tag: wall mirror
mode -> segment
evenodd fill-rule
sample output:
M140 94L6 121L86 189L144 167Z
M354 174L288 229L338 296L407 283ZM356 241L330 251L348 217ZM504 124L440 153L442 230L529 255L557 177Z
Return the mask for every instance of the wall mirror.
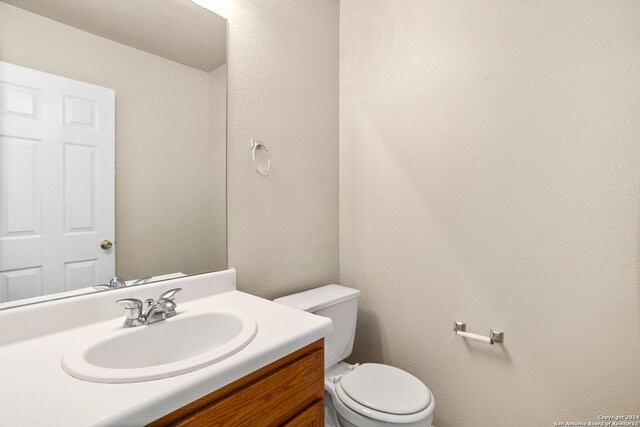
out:
M226 215L226 71L227 20L188 0L8 0L0 2L0 308L109 289L113 276L120 276L128 286L227 268Z

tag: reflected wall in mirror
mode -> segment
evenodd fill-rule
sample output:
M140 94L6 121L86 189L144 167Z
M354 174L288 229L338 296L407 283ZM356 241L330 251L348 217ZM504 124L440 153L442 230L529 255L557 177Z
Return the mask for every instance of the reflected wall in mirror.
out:
M0 2L0 308L106 289L113 276L119 276L129 285L227 268L226 221L226 20L188 0L7 0Z

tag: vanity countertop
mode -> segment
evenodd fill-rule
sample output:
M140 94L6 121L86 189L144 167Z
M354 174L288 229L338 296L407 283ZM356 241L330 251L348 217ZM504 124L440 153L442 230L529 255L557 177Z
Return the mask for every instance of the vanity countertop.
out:
M165 379L144 382L120 384L93 383L71 377L61 369L60 360L66 348L77 340L89 339L106 330L117 328L122 324L123 316L85 326L51 333L0 347L0 376L2 383L0 390L0 426L36 426L60 427L113 426L142 426L165 415L327 335L333 327L329 319L293 309L235 290L228 291L178 304L178 312L204 311L209 307L223 307L235 309L253 317L258 325L258 331L254 339L241 351L226 359L207 367L188 373ZM13 325L2 324L3 329Z

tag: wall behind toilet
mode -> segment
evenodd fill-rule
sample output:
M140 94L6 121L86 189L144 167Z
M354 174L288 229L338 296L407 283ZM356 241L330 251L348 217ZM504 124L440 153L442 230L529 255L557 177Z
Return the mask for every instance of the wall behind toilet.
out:
M198 0L229 20L228 153L228 227L229 265L238 269L238 285L241 290L270 298L338 281L338 54L339 0L299 0L293 1L271 0ZM251 138L261 139L271 152L272 170L267 178L257 175L251 160Z
M640 355L640 59L640 2L633 0L599 2L578 0L502 1L341 0L340 9L340 282L362 290L360 321L353 361L385 361L414 373L434 391L437 403L435 424L441 427L480 426L550 426L554 421L597 420L598 414L639 414ZM466 341L451 333L454 320L466 321L470 331L487 335L491 327L505 330L504 347Z

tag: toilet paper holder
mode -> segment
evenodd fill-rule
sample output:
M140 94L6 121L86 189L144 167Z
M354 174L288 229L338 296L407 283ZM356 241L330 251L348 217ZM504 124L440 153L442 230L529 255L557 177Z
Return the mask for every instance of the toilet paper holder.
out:
M489 337L473 333L466 332L466 323L457 321L454 324L454 328L453 330L454 334L467 338L473 339L488 343L492 345L496 343L504 343L504 333L501 331L495 329L491 329Z

